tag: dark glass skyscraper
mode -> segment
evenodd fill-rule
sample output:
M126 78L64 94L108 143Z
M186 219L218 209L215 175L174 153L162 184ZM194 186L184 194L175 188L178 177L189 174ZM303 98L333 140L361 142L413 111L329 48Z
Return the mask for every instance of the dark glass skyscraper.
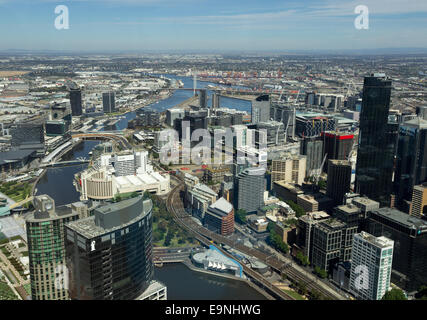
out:
M383 206L390 206L392 188L392 180L396 142L396 136L395 134L396 124L389 123L389 115L391 88L392 81L383 74L374 74L364 78L362 108L360 118L359 144L356 171L356 192L379 202Z
M95 209L93 216L70 223L66 227L65 245L67 258L67 264L70 276L70 286L69 293L71 299L84 300L130 300L137 299L148 287L153 277L154 268L152 260L152 200L143 200L142 195L132 198L100 206Z
M82 115L82 103L81 90L78 88L70 88L70 101L72 113L72 116L78 116Z
M405 211L409 211L409 202L412 198L413 186L422 184L427 181L427 121L420 118L416 118L405 122L400 126L399 131L396 168L394 186L396 197L396 205Z
M102 94L103 100L103 109L104 113L111 113L116 111L115 106L115 93L113 92L107 92Z

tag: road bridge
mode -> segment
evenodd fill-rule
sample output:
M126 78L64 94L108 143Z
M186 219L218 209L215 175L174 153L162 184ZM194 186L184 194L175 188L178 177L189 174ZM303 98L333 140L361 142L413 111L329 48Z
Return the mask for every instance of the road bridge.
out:
M124 149L132 149L132 146L123 135L116 133L94 132L92 133L74 133L72 134L72 138L90 139L93 139L112 140L116 142Z

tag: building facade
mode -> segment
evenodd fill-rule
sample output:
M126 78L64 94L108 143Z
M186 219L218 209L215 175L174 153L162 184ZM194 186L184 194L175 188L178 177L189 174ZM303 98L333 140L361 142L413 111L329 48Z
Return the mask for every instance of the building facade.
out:
M351 261L350 282L350 290L355 297L362 300L380 300L389 289L390 285L393 255L394 242L386 237L376 237L363 231L354 235Z
M327 196L334 200L334 205L340 205L344 203L344 195L350 191L351 175L352 171L351 162L344 160L329 160L328 165L327 188Z
M359 145L358 147L356 171L356 192L369 198L379 202L383 206L389 206L391 201L392 187L395 147L396 145L395 136L391 134L389 123L389 114L391 90L392 81L383 74L374 74L364 79L363 98L363 103L360 118Z
M26 217L26 225L31 285L31 292L32 300L69 300L68 287L68 276L67 272L64 239L64 224L79 219L79 212L74 210L69 206L55 207L55 201L47 195L36 196L34 200L35 211Z
M77 300L133 300L141 296L148 288L153 278L154 267L152 260L152 205L151 200L143 200L142 195L115 203L104 204L95 209L93 216L70 223L66 227L66 238L65 242L68 268L70 276L70 298Z

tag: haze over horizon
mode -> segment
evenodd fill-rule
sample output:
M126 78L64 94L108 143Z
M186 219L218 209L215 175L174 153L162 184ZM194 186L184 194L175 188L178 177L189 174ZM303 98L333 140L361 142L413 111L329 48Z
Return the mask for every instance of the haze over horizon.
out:
M311 51L386 50L391 47L395 51L407 48L425 53L427 49L427 0L366 0L362 1L344 0L258 1L254 0L218 1L174 0L72 0L59 2L52 0L0 0L0 24L3 30L0 50L63 51L102 52L185 51L228 52L232 51L247 52ZM369 30L359 30L355 28L354 21L358 15L354 11L359 4L369 7ZM66 30L57 30L54 25L57 15L54 8L59 5L68 6L70 28Z

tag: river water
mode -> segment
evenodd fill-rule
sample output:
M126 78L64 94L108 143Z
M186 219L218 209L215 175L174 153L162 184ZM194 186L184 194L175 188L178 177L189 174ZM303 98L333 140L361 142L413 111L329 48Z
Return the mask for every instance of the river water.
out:
M193 300L197 299L204 300L244 300L265 299L260 293L243 282L210 275L190 270L184 264L169 264L160 268L156 268L155 277L167 286L169 300ZM57 206L79 201L79 194L75 189L72 183L74 175L87 167L87 164L56 168L49 168L37 185L36 195L47 194L53 198ZM193 91L177 90L169 98L149 106L154 109L160 111L164 111L184 101L193 95ZM65 160L70 160L82 157L89 158L88 153L101 141L89 141L85 140L62 158ZM221 98L221 106L242 110L250 111L251 106L250 102L235 99ZM127 122L136 117L135 112L130 112L116 124L116 129L123 129L127 127ZM167 77L183 81L185 89L193 86L193 80L189 77L178 77L171 75L167 75ZM210 82L198 82L198 88L205 88Z

